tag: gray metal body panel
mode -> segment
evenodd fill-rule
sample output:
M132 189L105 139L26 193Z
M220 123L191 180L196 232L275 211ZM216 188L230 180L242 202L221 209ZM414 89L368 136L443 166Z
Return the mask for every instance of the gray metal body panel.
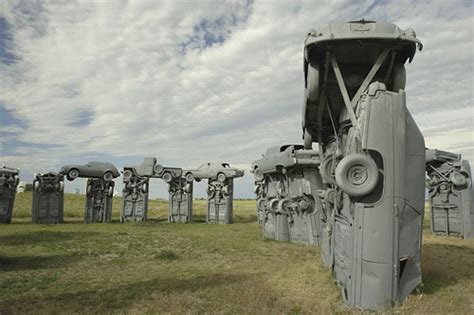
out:
M207 195L208 203L207 214L206 219L207 223L222 224L229 224L233 223L233 178L229 178L222 182L215 180L208 179Z
M428 178L426 183L429 191L429 195L431 211L430 224L433 234L458 236L464 238L474 238L474 192L472 184L471 170L468 160L462 160L461 155L439 150L426 150L426 170Z
M7 224L11 223L12 218L12 214L15 198L17 187L19 183L19 170L17 169L11 168L4 165L0 165L0 223L4 223Z
M185 178L181 177L177 177L172 180L169 184L169 209L168 222L173 223L187 223L192 222L193 203L193 182L187 182Z
M123 187L122 196L123 202L120 219L121 222L130 221L143 222L147 221L148 205L149 177L139 176L132 172L131 176L125 176L127 173L128 168L124 168Z
M324 225L331 225L332 233L330 237L331 257L325 257L332 264L336 280L341 286L344 299L349 305L365 309L384 309L397 302L402 302L406 297L421 281L421 270L420 266L422 227L424 208L423 169L424 157L424 141L422 136L405 105L405 94L402 90L398 93L378 89L373 95L368 95L360 102L357 118L361 129L358 142L356 132L349 129L347 142L352 144L346 148L345 156L365 152L375 161L380 172L376 186L373 191L363 196L351 196L343 192L338 192L339 198L326 217L330 218ZM335 187L340 188L338 182Z
M93 178L89 178L87 181L86 191L85 214L85 223L107 223L111 222L112 216L112 205L114 186L114 181L105 181L102 179Z
M41 224L55 224L64 222L64 177L62 174L52 173L47 173L45 174L35 174L33 182L32 205L32 223Z

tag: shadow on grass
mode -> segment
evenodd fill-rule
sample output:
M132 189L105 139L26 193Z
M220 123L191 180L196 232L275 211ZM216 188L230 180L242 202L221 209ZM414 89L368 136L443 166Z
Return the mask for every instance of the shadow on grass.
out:
M50 231L36 231L31 233L21 234L15 234L3 236L0 236L0 244L3 245L17 246L20 245L32 245L45 244L56 243L64 241L68 241L74 239L81 239L92 236L101 234L97 232L72 232Z
M163 295L164 294L183 293L187 292L192 293L205 290L209 288L226 286L230 283L240 283L248 280L252 275L248 274L234 275L214 274L181 279L174 277L169 277L157 278L145 281L137 282L111 288L102 288L98 289L60 294L54 294L47 296L43 294L34 297L30 297L27 301L23 299L16 299L0 301L0 309L8 313L23 313L33 309L41 313L41 308L48 307L48 303L59 307L68 313L109 313L120 310L125 310L140 301L144 301L148 298L155 294Z
M80 256L64 255L56 255L52 256L29 256L7 257L0 256L0 273L6 271L31 270L51 269L63 267L65 265L73 263L81 259Z
M473 264L474 260L474 249L469 246L441 244L423 244L422 261L422 279L423 284L419 289L420 293L427 294L433 294L442 289L453 285L462 280L468 280L474 278Z

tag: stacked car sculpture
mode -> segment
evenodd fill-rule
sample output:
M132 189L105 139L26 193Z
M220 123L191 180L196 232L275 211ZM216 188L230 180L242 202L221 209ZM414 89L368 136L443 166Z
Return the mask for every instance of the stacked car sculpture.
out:
M360 20L333 24L308 32L304 47L304 72L305 96L302 121L303 143L275 146L267 149L262 158L252 163L251 168L255 181L257 223L261 224L264 237L282 241L321 246L322 263L330 268L347 304L352 307L373 310L382 310L393 304L402 302L421 281L420 259L424 209L425 178L431 204L431 231L436 234L474 238L474 194L469 163L459 155L445 151L425 149L424 138L407 108L405 92L406 73L405 64L413 60L416 50L423 47L412 29L403 30L391 23ZM146 157L140 165L125 166L123 172L123 200L120 221L147 221L150 178L160 178L169 185L168 222L189 223L193 218L193 183L207 178L207 223L233 223L233 180L243 176L244 172L225 163L206 163L195 169L186 169L162 166L155 157ZM59 173L34 174L32 217L33 223L62 223L64 215L64 177L71 181L81 177L87 178L85 217L87 223L111 221L114 180L121 174L111 163L90 162L85 165L65 165ZM0 170L0 223L11 223L16 188L19 182L19 170L1 165Z
M308 33L304 49L305 98L303 113L303 133L304 145L289 145L269 149L262 159L254 162L253 168L257 189L257 202L264 235L275 239L321 245L323 262L332 269L337 283L341 286L343 298L349 305L365 309L383 309L393 303L402 301L421 281L420 263L422 224L424 209L424 187L425 149L423 137L406 107L405 98L405 62L413 59L416 49L423 47L412 29L403 30L390 23L360 20L346 23L335 23ZM312 149L313 141L317 143L317 152Z
M474 190L472 186L471 171L470 166L468 161L462 159L461 155L439 150L428 150L426 152L426 170L428 178L426 184L428 189L431 208L431 216L430 221L431 231L436 234L459 236L465 238L474 238Z

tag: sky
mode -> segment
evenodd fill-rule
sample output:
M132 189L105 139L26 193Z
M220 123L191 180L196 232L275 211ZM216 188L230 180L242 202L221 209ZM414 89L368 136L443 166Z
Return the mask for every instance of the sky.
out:
M208 161L223 161L247 170L244 178L235 180L235 198L253 198L253 177L248 170L252 161L257 160L268 147L288 143L301 143L301 114L304 94L303 77L303 43L308 30L336 21L367 19L393 22L403 29L412 27L425 47L407 67L407 105L425 137L426 146L460 153L474 165L473 49L474 45L473 1L380 1L204 1L181 0L167 1L7 1L0 1L0 164L21 168L21 179L31 183L33 174L58 170L64 164L84 164L91 160L112 162L120 169L125 165L138 165L145 156L155 156L162 165L191 168ZM166 185L157 178L151 185L151 197L167 197ZM86 188L83 179L66 183L66 192ZM195 197L204 197L205 182L195 183ZM120 178L115 182L120 192Z

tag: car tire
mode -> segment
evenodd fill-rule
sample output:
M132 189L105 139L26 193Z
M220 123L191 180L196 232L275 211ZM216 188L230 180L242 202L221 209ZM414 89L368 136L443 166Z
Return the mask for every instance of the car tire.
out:
M59 183L59 192L62 192L60 193L64 192L64 183L65 182L61 181Z
M284 198L279 201L277 206L278 210L279 213L284 214L289 214L290 211L289 210L287 207L291 202L291 200L287 198Z
M320 165L320 174L324 182L331 185L336 184L333 166L333 153L328 153L323 159ZM336 163L337 165L337 160Z
M466 185L467 181L467 179L462 173L455 171L450 174L449 179L455 186L462 186Z
M129 181L132 177L133 173L132 171L127 169L128 170L124 170L123 175L123 180L125 181Z
M310 150L312 149L312 143L313 143L312 139L312 135L310 134L309 133L307 129L305 127L304 132L303 138L304 142L304 148Z
M394 65L393 72L393 91L397 93L401 90L405 89L406 81L406 72L404 64L398 63Z
M192 185L191 183L187 183L185 186L184 190L186 193L190 193L192 190Z
M189 174L188 172L185 176L186 181L191 182L192 182L196 179L195 178L193 174L189 172Z
M108 171L106 172L102 175L102 179L105 181L109 182L113 180L114 177L112 172Z
M144 183L141 188L141 192L144 194L148 193L148 184L146 183Z
M40 182L38 181L34 181L33 189L35 192L39 192L40 190Z
M344 192L353 197L359 197L364 196L372 192L375 188L377 184L379 176L379 170L374 160L367 155L361 154L352 154L343 158L336 167L335 174L335 180L338 187Z
M226 185L225 187L224 185L223 191L225 195L231 195L232 193L232 187L231 189L230 185Z
M172 181L173 177L172 177L171 173L167 172L165 172L162 177L162 178L166 183L170 183Z
M254 177L255 181L257 181L258 182L263 180L264 178L264 176L258 169L257 167L254 171Z
M155 165L153 169L154 169L155 174L159 175L160 174L163 172L164 168L162 165L158 164L156 165Z
M256 203L257 205L257 209L261 210L265 209L266 203L266 202L265 198L259 198Z
M278 209L278 205L280 200L277 198L273 198L275 199L270 200L268 205L270 209L272 212L276 212Z
M308 65L307 72L307 78L306 95L307 99L312 103L316 103L318 102L320 93L319 88L319 65L317 64L313 64L309 63Z
M224 182L225 182L227 178L225 174L224 173L221 173L217 174L217 179L218 181L223 183Z
M78 169L77 168L73 168L69 170L67 174L67 179L70 181L74 180L79 177L80 174Z

